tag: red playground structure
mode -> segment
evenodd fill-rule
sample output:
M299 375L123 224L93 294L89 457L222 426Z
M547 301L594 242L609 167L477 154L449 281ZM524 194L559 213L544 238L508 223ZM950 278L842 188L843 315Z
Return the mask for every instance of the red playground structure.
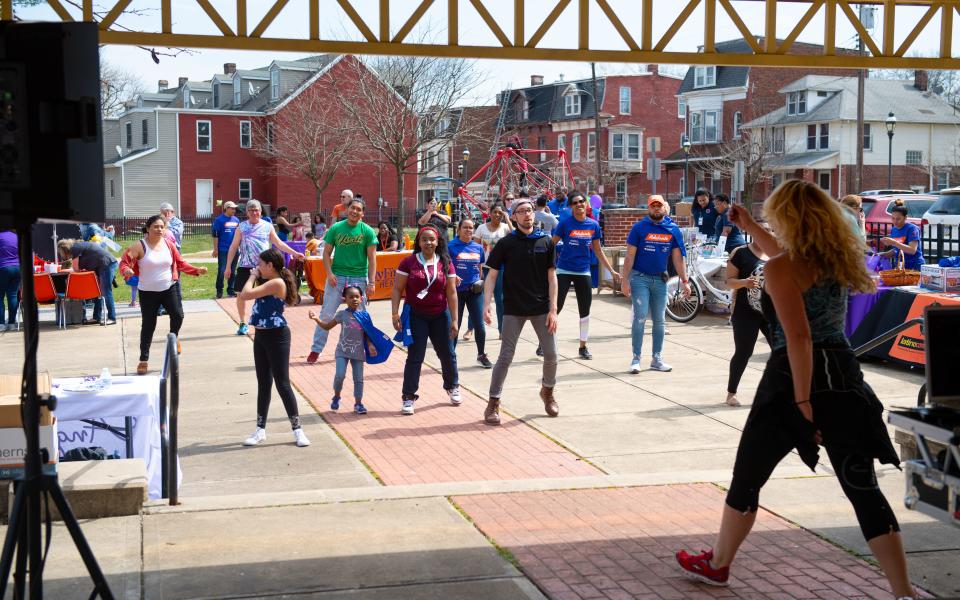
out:
M570 187L570 163L565 149L524 149L517 138L513 138L510 142L499 148L489 160L456 189L459 215L468 212L486 218L490 203L494 200L502 198L509 192L516 194L525 192L533 199L544 193L552 199L554 190L560 187ZM483 188L477 196L468 191L470 184L479 181L483 182Z

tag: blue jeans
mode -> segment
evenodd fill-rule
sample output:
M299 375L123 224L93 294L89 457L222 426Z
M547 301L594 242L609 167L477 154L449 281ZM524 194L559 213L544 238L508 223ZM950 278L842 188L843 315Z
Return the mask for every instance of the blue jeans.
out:
M630 276L631 295L633 311L632 329L631 327L633 358L640 358L646 317L649 311L653 322L653 355L661 355L665 333L665 310L667 298L666 282L658 275L647 275L633 270Z
M18 307L18 293L20 286L21 279L19 266L0 267L0 326L6 323L15 324L16 318ZM3 299L6 298L6 303L8 318L4 322Z
M348 362L352 369L353 385L353 390L355 401L358 402L363 398L363 373L364 361L338 355L335 356L336 370L333 385L335 395L340 397L345 378Z
M101 293L104 299L107 311L107 318L110 320L116 320L116 315L113 291L113 282L119 266L119 262L113 262L107 267L100 268L96 271ZM93 319L100 321L102 314L102 306L101 302L94 300Z
M494 289L494 300L497 319L497 324L498 332L502 332L502 327L504 311L503 296L503 271L502 269L498 271L498 275ZM485 267L483 271L484 279L488 275L489 269Z
M468 328L474 331L478 355L485 354L485 325L483 319L483 294L474 294L469 289L462 291L458 291L458 329L459 329L463 319L465 307L469 312L468 323ZM454 339L454 346L456 347L458 341Z
M227 263L227 258L228 252L220 250L217 257L218 261L217 273L215 287L217 298L222 297L224 286L224 276ZM234 258L231 268L231 275L227 283L228 294L234 295L234 283L235 283L239 253L237 253Z
M360 310L365 310L367 277L352 277L337 275L337 286L335 287L326 282L325 287L323 304L319 316L321 321L329 321L334 317L343 299L343 289L349 285L358 287L363 295ZM330 333L317 325L315 329L313 340L311 347L311 352L322 353Z
M414 343L409 347L405 365L402 392L405 396L414 395L418 391L422 365L425 356L427 343L429 338L440 361L444 389L449 390L459 386L456 355L453 341L450 336L451 316L448 309L435 316L423 316L412 310L410 312L410 327Z

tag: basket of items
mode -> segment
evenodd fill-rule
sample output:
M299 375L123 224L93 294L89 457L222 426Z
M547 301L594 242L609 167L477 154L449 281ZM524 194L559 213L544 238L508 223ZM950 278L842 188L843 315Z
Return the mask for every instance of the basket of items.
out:
M920 282L921 272L914 270L908 270L904 268L904 256L902 252L897 252L898 257L897 268L884 270L879 271L879 275L884 286L891 287L916 285Z

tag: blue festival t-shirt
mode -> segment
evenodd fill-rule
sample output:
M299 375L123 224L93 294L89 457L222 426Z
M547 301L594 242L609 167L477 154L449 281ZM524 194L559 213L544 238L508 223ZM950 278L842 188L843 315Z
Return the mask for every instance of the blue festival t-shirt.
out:
M922 252L920 229L914 224L907 222L902 228L894 227L891 231L889 237L903 244L908 245L913 241L917 242L916 254L911 255L904 253L904 269L918 270L925 262ZM897 254L901 251L895 248L893 265L896 266L899 260Z
M240 222L236 216L229 217L224 214L220 214L212 225L212 236L217 238L217 246L218 252L224 253L228 252Z
M685 247L680 229L669 217L665 217L659 224L652 221L648 216L633 225L627 239L627 244L637 248L632 269L648 275L658 275L666 271L668 262L674 248L678 248L685 257Z
M560 220L552 235L559 237L563 244L559 248L559 258L557 264L558 271L574 274L589 274L590 270L592 251L592 240L601 238L599 222L586 217L582 222L571 216Z
M723 234L723 229L730 226L730 231L726 238L725 251L730 252L734 249L740 246L746 245L746 241L740 229L729 220L729 208L719 215L716 220L715 231L715 236L718 241Z
M456 275L462 280L457 287L458 293L466 290L474 283L482 278L481 269L486 259L482 246L474 241L464 242L457 237L449 243L448 250L456 270Z

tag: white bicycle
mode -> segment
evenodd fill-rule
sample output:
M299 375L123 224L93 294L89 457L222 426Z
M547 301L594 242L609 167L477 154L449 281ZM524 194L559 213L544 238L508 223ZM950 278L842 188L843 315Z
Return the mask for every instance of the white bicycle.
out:
M695 318L703 308L706 298L726 308L732 305L733 291L720 289L711 284L708 277L725 266L721 265L715 265L707 272L701 271L699 257L705 253L712 253L716 246L714 243L702 244L693 243L687 246L685 265L691 289L690 297L684 297L678 276L673 277L667 281L667 295L666 314L674 321L682 323L688 322Z

